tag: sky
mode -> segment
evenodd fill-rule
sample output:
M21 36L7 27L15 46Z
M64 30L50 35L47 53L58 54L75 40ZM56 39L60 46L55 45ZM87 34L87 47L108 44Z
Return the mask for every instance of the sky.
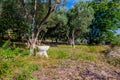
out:
M119 33L120 35L120 28L116 31L118 35Z
M81 1L79 0L67 0L67 3L66 8L68 9L72 7L74 3L79 2L77 1ZM83 1L92 1L90 0L81 0Z
M74 3L78 2L80 0L67 0L67 3L66 8L69 9L74 5ZM117 31L116 29L117 34L120 34L120 27ZM85 1L92 1L90 0L82 0Z

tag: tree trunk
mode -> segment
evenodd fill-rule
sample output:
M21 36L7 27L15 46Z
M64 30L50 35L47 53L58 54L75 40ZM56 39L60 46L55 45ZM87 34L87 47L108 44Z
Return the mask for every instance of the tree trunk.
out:
M75 48L75 29L73 29L72 34L72 47Z
M71 46L72 45L73 48L75 48L75 29L72 30L72 35L70 39L68 36L68 42Z
M31 37L29 39L28 43L30 50L30 55L34 55L35 54L35 50L37 42L38 36L37 36L33 33Z
M32 16L32 23L31 27L32 37L29 38L30 51L30 55L34 55L35 54L34 50L35 51L37 40L38 36L36 34L35 36L35 31L34 30L36 25L35 24L35 19L37 6L37 0L34 0L34 12ZM37 33L39 36L38 32Z
M35 43L31 43L30 48L30 55L35 55L35 51L36 45Z

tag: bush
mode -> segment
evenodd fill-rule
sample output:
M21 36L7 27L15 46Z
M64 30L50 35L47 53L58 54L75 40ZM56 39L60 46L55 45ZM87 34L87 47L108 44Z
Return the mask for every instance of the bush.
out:
M112 42L112 46L120 46L120 35L117 35Z

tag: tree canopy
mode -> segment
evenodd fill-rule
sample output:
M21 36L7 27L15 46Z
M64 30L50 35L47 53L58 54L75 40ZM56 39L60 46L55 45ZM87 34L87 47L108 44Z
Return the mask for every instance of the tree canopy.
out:
M73 45L75 44L76 39L86 39L89 44L94 44L92 43L98 44L103 42L110 43L115 39L115 33L118 28L120 28L120 4L119 0L110 0L112 1L106 0L97 0L99 1L94 0L90 2L84 1L80 1L74 4L72 8L68 9L65 8L66 2L66 0L0 0L0 35L1 39L7 39L16 40L18 39L20 41L25 38L29 45L33 47L35 45L36 45L39 40L48 39L54 39L57 41L59 40L67 43L67 42Z

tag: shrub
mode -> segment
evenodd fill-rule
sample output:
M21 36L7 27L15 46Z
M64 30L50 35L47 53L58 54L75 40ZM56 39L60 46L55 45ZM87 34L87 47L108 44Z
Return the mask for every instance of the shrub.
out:
M117 35L113 40L112 42L112 46L120 46L120 35Z

